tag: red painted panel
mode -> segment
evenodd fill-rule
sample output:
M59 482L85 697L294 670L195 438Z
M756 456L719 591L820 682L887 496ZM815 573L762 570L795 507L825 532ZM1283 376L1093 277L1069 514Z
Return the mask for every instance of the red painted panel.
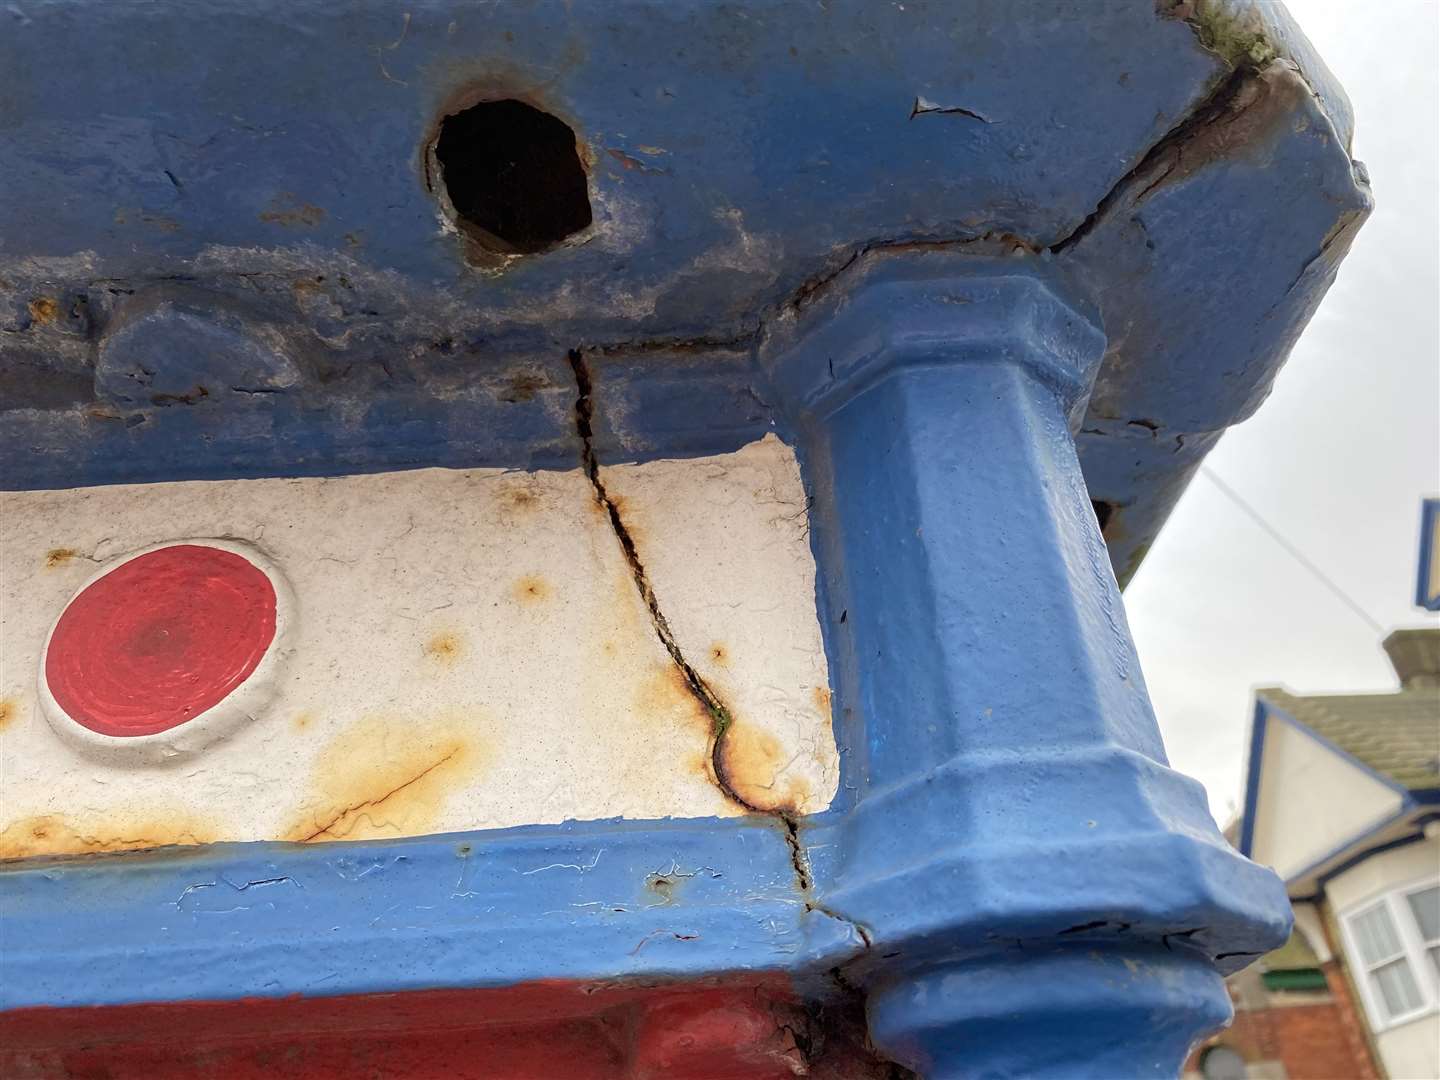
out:
M90 584L72 600L55 625L45 662L46 681L55 700L74 721L105 736L135 736L157 733L174 728L217 704L254 672L276 633L276 594L265 572L235 553L201 545L176 545L141 554Z
M509 988L461 991L440 990L344 997L151 1004L89 1009L24 1009L0 1015L0 1074L7 1078L144 1077L148 1080L213 1076L244 1080L276 1077L446 1077L497 1080L638 1080L665 1077L717 1080L777 1080L803 1074L805 1063L792 1032L804 1019L784 976L739 981L640 987L542 981Z

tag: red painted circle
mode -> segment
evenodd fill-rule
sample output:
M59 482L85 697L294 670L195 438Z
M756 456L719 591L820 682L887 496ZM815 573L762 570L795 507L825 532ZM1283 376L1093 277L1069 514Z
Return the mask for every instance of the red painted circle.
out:
M276 635L276 593L266 573L242 556L222 549L197 545L174 545L139 555L88 585L69 604L54 627L45 662L45 675L51 695L68 716L91 731L111 736L140 736L173 729L220 702L253 673Z

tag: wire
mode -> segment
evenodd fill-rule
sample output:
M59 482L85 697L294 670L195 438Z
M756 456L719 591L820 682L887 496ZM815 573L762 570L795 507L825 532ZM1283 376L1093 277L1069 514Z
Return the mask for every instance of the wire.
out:
M1259 512L1209 468L1203 465L1198 470L1204 475L1243 512L1361 619L1378 635L1384 634L1384 627L1299 549L1264 518Z

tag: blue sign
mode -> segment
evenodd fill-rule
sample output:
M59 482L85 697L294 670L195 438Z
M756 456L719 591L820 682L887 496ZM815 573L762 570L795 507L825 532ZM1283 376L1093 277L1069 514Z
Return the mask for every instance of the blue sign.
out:
M1422 506L1420 544L1415 604L1429 611L1440 611L1440 498L1424 499Z

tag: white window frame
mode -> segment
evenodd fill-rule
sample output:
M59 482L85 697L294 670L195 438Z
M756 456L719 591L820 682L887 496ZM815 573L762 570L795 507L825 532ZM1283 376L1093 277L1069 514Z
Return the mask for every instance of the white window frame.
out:
M1440 970L1430 959L1428 953L1431 948L1440 948L1440 936L1430 939L1423 937L1418 923L1413 914L1413 910L1409 903L1409 897L1416 893L1440 886L1440 880L1430 880L1412 884L1404 888L1401 892L1406 912L1414 925L1416 941L1419 947L1421 959L1424 963L1434 982L1440 983ZM1440 987L1437 987L1437 994L1440 994Z
M1408 901L1409 895L1440 884L1440 878L1427 877L1410 881L1381 893L1374 894L1344 910L1339 919L1346 956L1354 983L1359 989L1372 1031L1377 1033L1406 1024L1440 1009L1440 978L1428 956L1426 940L1421 937L1419 927ZM1388 1018L1384 1003L1371 977L1371 967L1365 962L1352 929L1352 921L1358 916L1383 903L1400 940L1402 952L1391 959L1373 966L1378 967L1402 957L1406 960L1423 1002L1416 1009Z

